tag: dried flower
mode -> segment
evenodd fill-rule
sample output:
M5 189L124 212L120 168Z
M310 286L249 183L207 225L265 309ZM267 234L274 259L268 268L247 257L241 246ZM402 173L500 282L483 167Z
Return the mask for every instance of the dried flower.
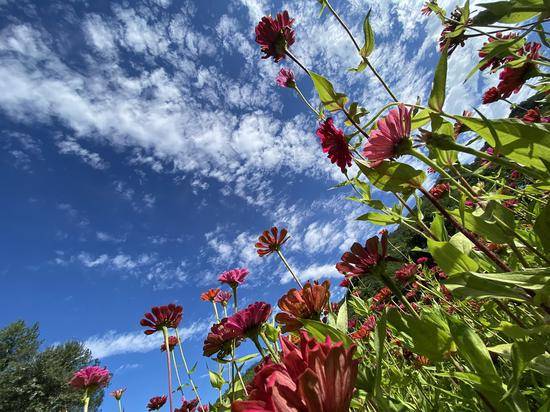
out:
M316 132L316 134L320 140L323 152L328 153L328 157L332 163L336 163L343 173L346 173L346 168L352 165L352 156L349 148L348 143L343 131L335 126L332 118L329 118L320 124Z
M172 351L174 351L173 350L179 342L178 338L175 336L169 336L168 340L169 346L169 350ZM162 343L160 347L161 352L165 352L166 351L166 347L165 343Z
M219 287L214 289L210 289L206 292L202 293L200 296L201 300L206 301L212 302L216 301L216 298L220 291Z
M276 322L282 325L282 332L288 332L298 330L302 325L299 319L312 319L319 320L320 316L330 300L330 282L326 281L319 285L317 281L312 284L308 281L300 291L294 288L289 291L279 299L278 305L282 312L277 314L275 318Z
M290 18L287 10L277 14L275 20L270 16L264 16L255 28L256 39L254 40L260 45L261 50L264 54L261 58L266 59L272 57L276 63L285 58L286 48L295 43L295 33L292 27L294 20Z
M68 384L74 388L93 391L106 386L110 383L111 375L107 368L103 368L98 366L87 366L74 373Z
M148 411L159 410L166 403L167 399L168 398L164 395L160 396L152 397L149 401L147 405Z
M141 326L147 327L151 328L144 331L145 335L150 335L165 328L177 328L182 319L182 314L183 310L181 305L170 304L165 306L153 307L150 313L146 313L140 322Z
M300 343L297 347L286 337L281 337L282 354L280 363L274 363L269 360L257 369L250 387L248 400L233 402L232 407L232 412L271 411L297 411L344 412L349 410L351 400L358 371L358 360L352 359L356 348L353 344L347 350L342 342L334 343L327 337L325 343L319 343L302 331L300 335Z
M274 252L278 251L281 247L288 239L287 235L288 231L284 228L280 230L276 227L272 227L269 231L267 230L263 232L258 239L258 241L255 245L257 252L259 256L266 256Z
M292 70L291 69L281 68L277 77L276 78L276 82L279 86L287 88L294 88L296 87L295 76Z
M228 285L233 289L237 288L237 287L243 283L249 272L247 268L237 268L225 272L220 275L218 279L221 283L224 283Z
M370 137L363 150L363 155L368 159L371 166L375 167L380 164L383 160L397 157L403 154L410 149L411 143L409 138L411 130L411 112L403 104L399 104L399 106L389 111L388 115L377 121L377 128L370 133Z
M465 45L466 35L464 29L457 33L455 32L462 23L460 23L462 19L462 10L457 6L450 16L453 21L448 21L445 25L443 30L441 33L439 40L440 52L449 44L448 53L449 56L454 52L459 45L462 47ZM471 22L471 18L466 23L467 26Z

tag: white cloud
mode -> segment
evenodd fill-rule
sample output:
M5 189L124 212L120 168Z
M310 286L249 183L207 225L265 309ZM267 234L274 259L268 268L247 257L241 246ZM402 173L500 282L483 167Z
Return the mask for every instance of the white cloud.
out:
M75 155L79 157L87 164L96 169L105 169L109 167L108 163L101 158L97 153L92 152L87 149L83 147L75 140L68 138L70 139L62 140L57 142L57 146L60 153L65 154L71 154Z
M343 276L337 272L334 264L328 264L322 265L314 264L300 270L300 269L295 271L296 275L302 283L303 283L309 280L315 280L331 278L337 278ZM285 272L285 274L281 277L280 282L282 284L286 284L294 280L293 279L289 272Z

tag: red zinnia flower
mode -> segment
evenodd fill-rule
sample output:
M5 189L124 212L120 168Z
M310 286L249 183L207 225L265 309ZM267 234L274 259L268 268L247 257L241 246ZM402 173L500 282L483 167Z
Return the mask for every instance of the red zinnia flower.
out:
M117 401L121 399L123 395L123 394L126 390L126 388L121 388L116 390L115 390L110 393L110 395L116 399Z
M214 288L216 289L210 289L206 292L202 293L200 296L201 300L206 301L214 302L215 301L217 296L220 292L220 289L218 288Z
M502 96L498 88L497 87L493 87L484 92L482 100L483 104L488 104L500 100Z
M329 336L324 343L319 343L302 331L300 337L300 343L297 347L286 337L281 337L282 354L280 363L273 363L270 359L257 369L251 385L248 400L233 402L232 407L232 412L256 411L273 412L301 411L334 412L347 412L349 408L358 371L358 360L354 360L353 356L356 349L355 345L345 348L342 342L333 344Z
M176 408L173 412L194 412L198 409L197 408L199 402L198 399L194 399L190 401L183 399L182 401L182 405L180 408Z
M182 313L183 311L182 306L173 304L157 307L153 307L150 313L146 313L140 322L141 326L152 328L144 331L147 336L163 329L163 327L170 328L177 328L182 319Z
M387 287L384 287L378 291L376 295L372 298L372 303L371 308L374 310L379 311L383 310L387 303L391 300L392 294L391 290Z
M377 128L370 133L370 137L363 150L363 154L369 161L371 166L375 167L380 164L383 160L399 156L407 149L410 144L409 138L411 130L411 112L402 103L398 107L389 111L388 115L377 121ZM402 147L405 141L407 147Z
M255 302L244 309L225 319L224 326L234 338L239 338L254 337L257 335L262 324L265 323L271 314L272 310L270 305L264 302Z
M339 285L340 287L349 288L352 284L349 279L348 276L341 281Z
M179 342L178 338L175 336L169 336L168 341L169 346L169 350L172 351ZM165 352L166 351L166 347L165 343L162 343L160 347L161 352Z
M147 405L148 411L158 410L166 403L167 399L168 398L165 395L161 396L152 397L149 401Z
M367 240L364 247L357 242L352 245L350 252L346 252L342 255L341 260L336 266L337 270L344 275L361 276L369 273L377 266L379 262L386 260L394 260L391 258L387 258L387 232L384 232L381 237L380 246L381 246L379 250L379 241L377 235Z
M360 328L360 329L350 334L350 336L354 339L363 339L369 336L371 332L375 330L376 324L376 318L374 315L370 315Z
M268 229L262 233L258 239L258 241L255 245L257 252L259 256L266 256L281 249L279 248L288 240L287 233L287 229L284 228L280 230L276 227L272 227L269 232Z
M412 263L410 263L402 266L402 267L395 271L395 277L399 282L404 283L408 282L410 280L414 277L417 272L418 268L416 264Z
M221 303L223 307L224 306L227 306L228 303L232 296L233 295L229 292L225 291L220 291L215 298L214 302L215 301L217 303Z
M276 82L279 86L289 88L293 88L296 86L294 73L291 69L281 68L277 77L276 78Z
M429 259L426 257L419 257L416 261L417 264L422 264L428 262Z
M352 156L345 136L343 131L335 126L332 118L329 118L325 121L320 123L316 133L320 140L323 152L328 153L328 157L332 163L336 163L344 174L346 171L346 166L351 166L352 162Z
M295 43L295 33L292 27L294 20L290 18L287 10L277 14L274 20L271 16L264 16L255 28L256 37L255 41L261 46L261 51L265 54L261 57L264 59L271 57L277 62L284 58L287 47Z
M450 185L447 183L442 183L434 186L430 189L429 193L434 197L437 199L439 199L446 193L450 190Z
M235 338L234 334L224 326L227 322L227 318L223 318L221 322L213 325L203 345L203 355L209 357L217 353L219 357L224 357L231 352L231 344L234 342L235 347L240 346L241 340Z
M279 299L278 306L283 312L277 314L275 318L276 322L282 325L282 332L288 332L298 330L302 325L299 319L313 319L318 320L329 301L330 297L330 281L325 281L320 285L315 281L313 285L308 281L301 290L292 289Z
M233 289L234 289L243 283L249 272L247 268L237 268L225 272L220 275L218 279L221 283L224 283L228 285Z
M541 113L539 108L535 107L536 108L530 109L526 112L522 118L523 122L534 123L550 123L550 117L543 117Z
M81 369L74 373L68 384L74 388L87 390L93 391L101 387L105 387L109 384L111 377L110 373L107 368L103 368L98 366L88 366Z

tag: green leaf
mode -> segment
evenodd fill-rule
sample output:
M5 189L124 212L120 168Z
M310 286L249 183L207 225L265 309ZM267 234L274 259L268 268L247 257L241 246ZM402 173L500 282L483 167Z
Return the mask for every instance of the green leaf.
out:
M427 109L423 109L413 116L411 120L411 131L423 126L430 122L431 119L430 116L433 112L434 113L431 109L425 108Z
M540 213L535 222L533 229L540 241L545 251L548 253L550 252L550 237L547 232L550 227L550 203L547 203Z
M454 246L460 251L466 255L469 255L473 247L473 243L463 234L459 232L455 234L450 238L449 242Z
M428 250L438 265L448 275L455 273L474 271L478 269L479 265L471 258L458 249L449 242L438 242L428 238Z
M545 353L545 348L544 341L538 340L532 340L534 341L524 342L520 341L512 343L511 352L511 357L513 373L506 396L510 396L519 389L520 379L524 371L528 366L530 362L538 356Z
M526 289L533 290L540 290L550 285L550 268L545 267L541 268L530 268L517 272L493 273L468 273L471 275L479 277L498 283L512 285Z
M279 327L275 327L275 326L267 322L264 326L264 332L267 338L272 342L277 342L279 337L280 333Z
M366 304L365 304L364 300L360 298L353 295L350 295L350 297L348 303L351 307L352 308L354 313L362 317L367 317L370 313Z
M373 31L369 21L369 17L371 12L370 9L364 20L363 25L363 29L365 41L363 46L360 51L360 55L365 59L371 54L374 49L375 44L375 40Z
M445 101L445 92L447 73L448 47L447 45L440 53L440 58L436 67L431 93L428 102L430 108L436 111L441 112Z
M545 162L550 162L550 125L539 123L526 123L517 119L509 119L487 120L488 123L482 119L470 117L457 116L458 120L487 141L489 145L498 150L499 154L506 156L508 158L525 166L531 167L547 173L547 167ZM495 137L491 131L491 127L494 131L496 135Z
M216 389L221 389L226 382L221 374L219 374L215 372L208 370L209 374L210 382L211 386Z
M345 333L347 333L348 329L348 320L347 301L344 299L343 303L340 306L337 317L336 322L336 328L341 331Z
M244 363L257 357L258 355L256 352L255 354L251 354L240 357L236 359L235 360L236 363Z
M384 226L392 224L396 224L401 221L401 217L397 215L393 214L386 214L373 212L369 212L360 216L356 220L364 221L368 221L374 224Z
M478 275L467 273L457 273L449 275L448 279L442 281L445 285L454 295L469 299L481 299L485 298L504 299L509 299L519 301L527 301L528 297L519 290L513 286L500 284L488 279L484 279L481 274Z
M489 3L483 3L478 5L486 9L477 14L473 19L473 25L489 25L497 22L506 23L516 23L524 21L533 17L540 13L545 11L545 7L542 0L518 0L514 1L497 1Z
M382 370L384 350L384 344L386 337L386 316L384 315L378 319L376 325L374 332L374 347L376 355L375 383L374 386L374 396L376 396L380 393L382 376Z
M309 72L313 82L316 90L318 94L321 101L327 110L332 111L337 111L342 109L347 101L348 100L345 94L335 92L335 91L331 82L322 76L313 72Z
M522 48L525 43L525 39L517 37L510 39L506 40L500 39L492 41L494 42L487 43L482 47L482 51L485 53L485 57L470 71L466 77L465 81L467 80L480 69L491 60L496 57L501 57L513 55L520 49Z
M339 330L321 322L313 320L301 319L303 325L305 330L311 334L315 339L323 343L328 335L335 342L339 341L343 342L345 347L349 347L353 342L349 336L346 333Z
M495 243L510 243L513 239L513 235L498 225L487 210L480 214L475 214L467 210L461 212L459 209L448 212L453 216L469 230L477 234L482 236L488 240Z
M434 216L430 227L430 231L436 236L439 241L447 241L448 239L448 234L445 225L445 221L443 217L438 213L434 213Z
M395 309L388 310L388 321L397 331L403 339L408 347L415 353L428 357L431 361L436 362L444 360L447 354L454 349L453 341L445 321L436 312L423 311L420 319L413 316L402 313Z
M355 161L361 171L369 180L374 186L384 191L409 194L413 192L415 188L420 186L425 179L425 175L423 171L417 170L406 164L393 161L383 161L378 167L370 167L367 162L357 159Z

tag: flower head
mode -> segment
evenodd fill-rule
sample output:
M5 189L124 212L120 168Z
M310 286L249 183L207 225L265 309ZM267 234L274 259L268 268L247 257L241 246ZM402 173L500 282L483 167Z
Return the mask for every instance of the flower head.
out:
M265 323L271 314L272 310L271 306L264 302L256 302L239 311L233 315L225 319L226 321L224 325L235 338L243 338L256 336L262 324Z
M126 388L122 388L115 390L110 393L111 396L117 400L119 400L121 399L123 395L126 390Z
M462 10L458 6L451 14L452 21L448 21L445 25L443 30L440 35L439 42L440 50L442 51L448 43L449 45L448 51L449 57L459 45L463 47L467 37L463 28L460 32L456 32L462 20ZM470 18L467 23L467 24L471 22Z
M69 385L77 389L85 389L91 391L95 390L102 387L106 387L109 383L111 378L111 375L107 368L103 368L98 366L88 366L81 369L74 373L70 381L69 380Z
M437 184L431 188L429 192L434 198L439 199L446 193L450 191L450 185L447 183L439 183L441 184Z
M386 305L391 299L392 295L392 291L387 287L384 287L381 289L373 296L371 308L374 310L379 311L383 310Z
M223 306L227 306L228 303L232 296L233 295L229 292L225 291L220 291L217 295L214 301L217 303L219 303Z
M236 348L240 344L243 339L235 339L235 336L232 331L226 328L227 318L223 318L221 322L213 325L203 344L203 355L209 357L215 354L222 358L231 352L233 341Z
M178 338L175 336L169 336L168 341L169 346L169 350L170 352L173 351L173 350L179 342ZM161 352L165 352L166 350L166 344L164 343L162 343L160 347Z
M168 398L164 395L160 396L152 397L149 401L147 405L148 411L159 410L166 403L167 399Z
M327 280L320 285L316 281L312 284L308 281L301 290L292 289L279 299L278 305L282 312L278 313L275 318L276 322L282 325L282 332L288 332L298 330L302 325L299 319L313 319L318 320L323 311L326 307L330 298L330 284Z
M320 124L316 132L316 134L320 140L323 152L328 153L328 157L332 163L336 163L344 174L346 172L346 168L352 165L352 156L349 148L348 143L343 131L335 126L332 118L329 118Z
M501 99L501 94L498 88L497 87L493 87L484 92L482 100L483 104L488 104L494 102L495 102Z
M225 272L220 275L218 279L221 283L224 283L228 285L233 289L234 289L243 283L249 272L247 268L237 268Z
M526 112L522 118L523 121L529 123L550 123L550 117L543 117L539 108L535 107L535 108L530 109Z
M429 258L424 256L425 257L419 257L416 261L417 264L423 264L429 261Z
M412 279L413 279L418 270L418 269L417 265L413 263L409 263L402 266L402 267L395 271L395 279L402 283L406 283Z
M176 408L173 412L195 412L199 403L199 399L195 399L188 401L184 399L182 401L182 405L180 408Z
M371 166L375 167L380 164L383 160L399 156L405 152L410 146L411 118L411 111L401 104L397 107L389 111L388 115L377 121L377 128L370 133L369 139L363 150L363 154L369 161Z
M392 260L391 258L387 258L387 232L384 232L381 237L380 243L377 236L372 237L366 241L365 246L363 246L357 242L353 244L349 252L345 252L341 257L341 261L336 265L336 269L341 273L347 276L362 276L369 273L381 262L385 260Z
M425 2L420 10L422 15L427 16L431 14L432 13L432 9L429 6L430 2Z
M210 289L206 292L202 293L200 296L201 300L206 301L215 302L216 300L217 295L220 293L220 289L218 288L214 288L216 289Z
M357 331L350 334L350 336L354 339L363 339L369 336L371 332L375 330L376 324L376 318L374 315L370 315L367 319Z
M248 400L233 402L231 412L258 411L297 411L348 412L358 371L358 361L352 358L357 347L353 345L346 349L342 342L333 343L328 336L325 342L321 343L308 336L306 332L301 331L299 345L295 345L286 337L281 338L282 353L280 363L276 364L269 360L265 362L257 369L250 387Z
M340 287L348 288L353 285L352 284L349 278L347 277L343 279L339 284Z
M287 233L287 229L284 228L280 230L276 227L272 227L269 232L268 229L262 233L258 239L258 241L255 245L257 252L259 256L266 256L280 249L283 244L288 240Z
M145 314L143 319L140 322L141 326L151 328L144 331L145 335L150 335L164 328L177 328L182 319L182 314L183 310L182 306L173 304L163 306L153 307L150 312Z
M281 68L277 77L276 78L276 82L279 86L287 88L294 88L296 85L295 80L295 76L292 70L291 69Z
M255 41L260 45L261 50L264 54L261 58L266 59L272 57L276 63L285 58L285 54L287 47L291 46L295 41L295 33L292 27L294 20L290 18L287 10L277 14L275 20L270 16L264 16L255 28L255 32L256 36Z
M512 33L504 34L501 32L497 32L494 37L490 37L486 43L484 43L478 54L481 59L485 58L493 48L491 45L494 41L499 41L508 40L512 38L516 38L518 34ZM489 59L485 64L480 67L481 72L490 66L492 71L497 69L507 61L511 56L505 56L497 55Z

